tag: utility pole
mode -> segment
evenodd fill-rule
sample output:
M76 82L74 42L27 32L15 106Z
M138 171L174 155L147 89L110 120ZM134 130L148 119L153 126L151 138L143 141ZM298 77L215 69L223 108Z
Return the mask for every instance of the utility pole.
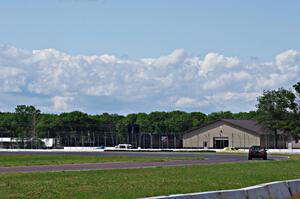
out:
M133 139L134 141L134 135L133 137L134 133L134 127L135 126L131 125L131 144L133 145L134 144Z
M32 120L32 128L31 143L31 148L33 148L33 145L37 137L36 130L36 110L33 111ZM37 145L36 144L35 148L39 147Z
M93 130L93 147L95 147L95 135Z
M35 138L36 138L36 111L33 112L32 125L32 139Z
M150 137L150 142L151 150L153 148L153 144L152 135L153 134L149 133Z
M174 148L175 150L176 148L176 144L177 146L176 140L176 136L177 135L173 134Z

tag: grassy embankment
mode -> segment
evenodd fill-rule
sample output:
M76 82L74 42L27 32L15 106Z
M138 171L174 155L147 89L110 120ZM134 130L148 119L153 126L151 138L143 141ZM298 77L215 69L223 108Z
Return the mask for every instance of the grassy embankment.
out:
M300 155L293 155L290 160L272 161L255 161L240 163L232 163L209 165L153 168L141 169L115 170L83 171L73 172L26 173L0 174L0 194L1 198L115 198L131 198L158 195L195 192L213 190L238 188L272 181L292 179L300 178Z
M104 156L86 155L82 156L78 155L36 155L12 154L4 155L0 154L0 166L19 166L42 165L50 165L65 164L88 163L94 163L117 162L127 162L131 161L138 162L159 162L175 160L200 160L204 158L200 156L194 157L143 157L135 156L137 157L131 156Z

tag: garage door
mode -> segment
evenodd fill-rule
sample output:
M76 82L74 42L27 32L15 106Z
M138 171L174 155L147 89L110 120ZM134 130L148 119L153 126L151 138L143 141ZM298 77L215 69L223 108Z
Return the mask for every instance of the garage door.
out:
M229 141L228 137L214 137L213 140L213 147L216 149L222 149L229 146Z

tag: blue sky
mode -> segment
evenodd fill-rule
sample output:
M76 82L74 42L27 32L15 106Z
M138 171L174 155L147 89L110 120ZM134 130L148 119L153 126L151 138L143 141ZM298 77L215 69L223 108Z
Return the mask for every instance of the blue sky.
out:
M299 80L300 20L300 1L241 1L154 0L143 1L137 0L51 0L46 1L30 0L1 0L0 5L0 73L0 111L13 111L14 106L21 103L34 104L46 112L55 112L70 111L76 109L91 113L114 112L125 114L131 112L146 112L158 110L169 110L202 111L207 113L220 110L245 111L254 109L256 97L265 89L274 89L280 87L288 88Z
M86 0L51 0L46 1L30 0L3 0L0 4L1 43L15 45L19 47L32 49L53 48L72 54L96 54L107 53L136 58L141 58L147 56L158 56L169 52L177 48L183 48L191 53L199 54L214 51L239 56L256 56L269 58L285 49L296 48L300 45L299 35L300 31L299 18L300 1L247 1L206 1L190 0L186 1L180 0L151 0L146 1L134 0L125 1L115 0L100 1Z

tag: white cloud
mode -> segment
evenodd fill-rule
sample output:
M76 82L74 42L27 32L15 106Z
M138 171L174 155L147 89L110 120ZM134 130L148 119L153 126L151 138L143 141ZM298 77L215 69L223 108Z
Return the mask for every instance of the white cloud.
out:
M210 98L217 101L221 102L221 104L225 104L224 101L226 102L234 100L241 100L252 101L257 97L261 94L260 93L252 92L222 92L224 93L219 93L211 96L208 98Z
M138 60L125 60L109 54L88 56L82 55L72 56L54 49L26 50L11 46L0 46L0 95L5 95L9 93L18 92L18 98L26 97L28 103L32 99L42 107L48 110L54 109L58 111L67 110L74 108L90 112L113 111L115 112L169 110L177 108L209 112L222 109L247 111L245 109L253 109L256 102L256 96L265 89L274 89L280 87L290 87L299 80L300 74L299 70L300 64L299 51L289 50L278 54L274 59L267 62L251 62L243 63L238 57L230 57L216 53L208 53L202 56L191 56L182 49L176 49L168 55L163 55L157 58L145 58ZM1 106L9 105L10 101L6 99L5 101L0 101Z
M235 72L231 72L222 74L218 77L215 78L217 79L212 79L211 81L207 81L202 84L202 88L205 90L219 88L219 87L223 87L229 84L231 85L235 82L236 83L238 83L238 81L244 81L252 79L252 78L251 74L245 71L239 71Z
M291 69L295 71L295 70L299 70L300 56L300 52L293 50L288 50L286 51L281 53L276 56L276 63L278 67L281 71L282 72L286 72L286 70L290 70Z
M186 97L180 97L175 100L175 107L180 108L200 108L208 105L209 103L206 99L200 100L194 99L196 98ZM171 100L172 102L172 97Z
M88 95L95 96L109 96L113 94L113 93L116 89L116 87L112 84L107 84L109 85L93 86L87 89L85 93Z
M72 99L72 98L60 96L55 96L50 100L52 100L53 106L54 109L58 111L63 111L67 109L68 107L68 101L69 103Z
M295 73L277 74L279 73L272 73L263 77L261 76L256 79L256 85L260 88L265 89L278 88L283 86L284 84L285 86L287 82L291 82L291 84L295 84L297 80L297 78L299 74Z
M162 56L157 59L151 60L153 61L152 64L159 66L163 66L174 65L180 63L184 60L185 56L185 53L183 49L176 49L170 54L166 56Z
M15 67L6 67L0 66L0 78L3 79L7 78L8 77L16 77L23 73L24 73L23 70L20 69Z
M242 110L251 110L254 108L253 106L256 102L257 97L260 95L260 92L233 92L229 91L227 92L223 92L214 94L210 96L206 96L207 101L211 102L208 104L216 107L220 110L229 110L233 112L238 112ZM240 108L243 107L242 109Z
M19 92L21 91L21 87L25 85L25 77L23 76L24 72L23 70L15 67L4 67L0 65L0 92Z
M217 69L220 68L231 68L236 66L240 64L240 60L236 57L226 57L223 55L216 53L208 53L200 65L200 71L199 75L201 76L205 76L208 74L206 73L212 72Z
M30 57L30 51L23 49L18 48L13 46L7 45L3 45L1 46L0 47L0 61L6 60L7 61L17 62L21 60L26 59L29 55Z
M192 98L186 97L181 97L183 98L179 98L175 103L176 106L180 107L187 106L191 106L195 104L196 100Z

